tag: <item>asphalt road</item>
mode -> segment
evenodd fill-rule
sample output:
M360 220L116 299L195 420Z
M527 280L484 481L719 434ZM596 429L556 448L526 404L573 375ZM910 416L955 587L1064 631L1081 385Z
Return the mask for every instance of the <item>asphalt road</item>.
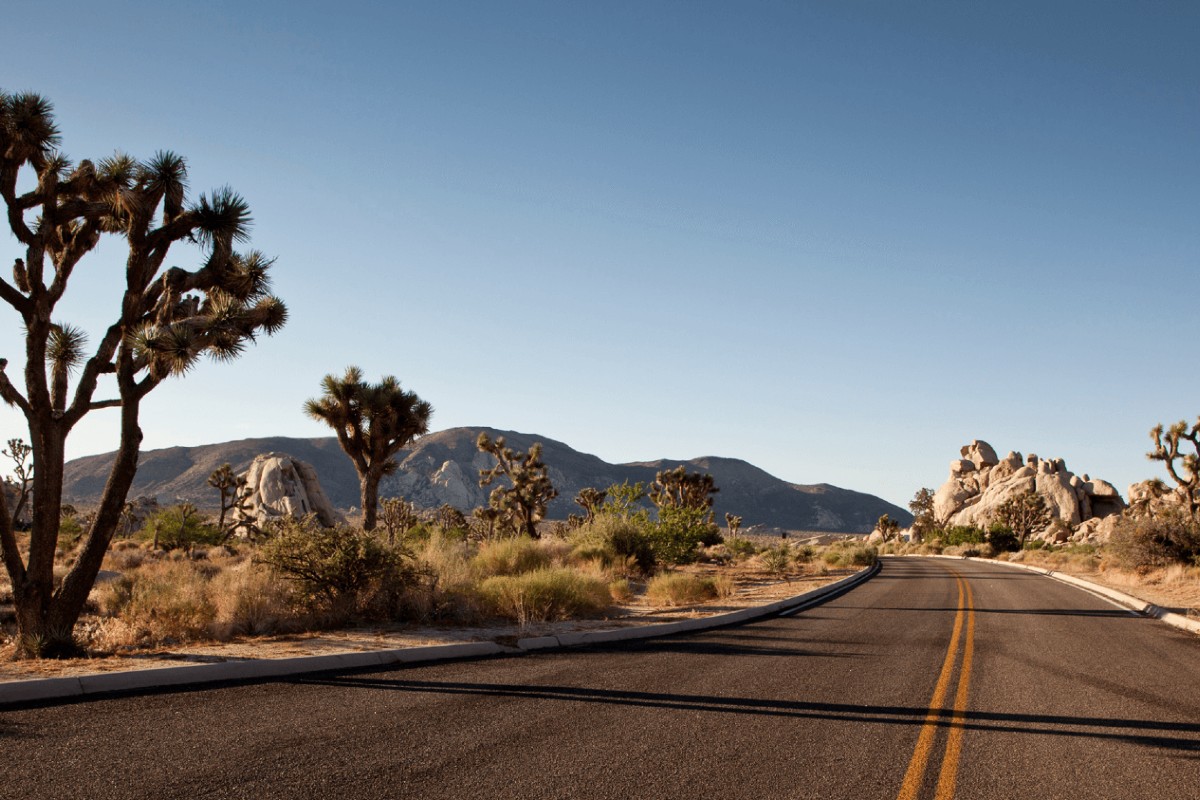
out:
M106 699L0 712L0 798L720 798L1097 798L1191 800L1200 796L1200 638L1125 612L1096 597L1036 574L966 561L890 559L876 578L841 597L800 614L699 634L613 647Z

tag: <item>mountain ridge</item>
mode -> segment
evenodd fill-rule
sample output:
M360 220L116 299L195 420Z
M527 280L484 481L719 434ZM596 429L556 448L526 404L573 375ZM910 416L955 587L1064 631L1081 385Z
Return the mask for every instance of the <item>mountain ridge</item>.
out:
M547 437L483 427L459 427L425 435L397 454L399 469L381 483L380 497L402 496L426 508L448 503L465 511L486 503L488 490L478 487L479 469L493 465L492 457L477 450L474 443L480 432L505 437L508 445L521 451L541 441L544 461L560 496L550 504L549 517L561 519L579 510L571 500L585 486L603 488L615 483L652 482L657 471L679 467L711 473L719 489L714 506L719 521L726 511L743 517L744 526L759 525L788 529L869 532L880 515L885 513L907 525L911 518L907 511L873 495L824 484L791 484L744 460L712 455L686 460L670 459L612 464ZM206 484L209 474L228 461L237 473L245 470L256 455L274 451L311 463L333 505L348 508L359 504L357 475L333 436L316 438L258 437L200 446L166 448L142 452L130 496L149 495L164 503L183 499L206 507L216 505L216 492ZM98 501L114 454L108 453L71 460L65 467L64 498L78 504Z

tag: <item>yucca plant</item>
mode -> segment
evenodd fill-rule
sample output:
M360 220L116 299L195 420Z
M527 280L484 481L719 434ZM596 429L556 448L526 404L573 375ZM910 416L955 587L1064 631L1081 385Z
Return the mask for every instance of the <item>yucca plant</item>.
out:
M359 477L364 530L371 531L377 524L378 486L383 476L394 473L398 466L394 455L418 436L427 432L433 407L410 391L403 390L395 376L385 376L379 384L364 382L362 370L351 365L341 377L329 374L322 381L322 396L305 402L304 410L311 418L327 423L334 431L343 450L351 460Z
M0 495L0 551L13 588L20 655L53 655L74 652L72 633L119 522L136 469L142 435L138 422L143 399L168 377L183 375L205 355L221 360L236 358L259 334L279 331L288 317L284 304L270 293L269 270L273 261L256 251L238 252L234 247L247 241L251 218L247 202L227 187L188 202L186 161L166 150L143 162L121 152L102 160L73 163L58 150L60 136L49 101L37 94L0 94L0 187L10 231L24 253L12 265L12 282L0 278L0 298L15 311L24 328L25 354L21 388L8 377L6 360L0 360L0 397L25 416L36 468L32 478L31 529L27 557L18 549L10 513ZM103 408L119 408L119 443L100 502L74 562L60 582L53 575L62 500L63 467L68 435L88 413ZM122 298L111 323L90 342L85 332L55 317L77 266L106 236L121 239L127 255L121 276ZM174 244L197 243L203 255L193 269L166 265ZM114 394L97 397L103 378Z

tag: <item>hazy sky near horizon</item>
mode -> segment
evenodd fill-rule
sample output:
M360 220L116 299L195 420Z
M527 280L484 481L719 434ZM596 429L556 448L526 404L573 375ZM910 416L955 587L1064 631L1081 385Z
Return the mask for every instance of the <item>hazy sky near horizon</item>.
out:
M275 288L291 309L289 325L232 364L206 364L155 391L143 406L144 449L271 435L329 436L300 411L324 375L357 363L372 380L391 373L434 405L433 429L476 424L540 434L613 462L715 455L743 458L790 482L828 482L905 504L919 486L939 486L960 445L980 437L999 449L1065 458L1069 468L1125 485L1165 472L1145 459L1151 426L1200 414L1195 311L1200 245L1200 6L1192 2L453 2L423 3L61 2L48 25L44 3L9 3L0 90L41 92L54 103L66 154L75 159L172 149L189 159L192 195L229 184L252 204L253 246L277 257ZM60 317L97 333L115 314L122 242L109 238L78 275ZM117 412L105 411L75 431L71 457L114 449ZM22 362L19 318L0 309L0 356ZM3 437L26 434L16 413L0 411ZM0 261L21 254L9 234L0 235ZM171 262L191 266L196 257L181 249Z

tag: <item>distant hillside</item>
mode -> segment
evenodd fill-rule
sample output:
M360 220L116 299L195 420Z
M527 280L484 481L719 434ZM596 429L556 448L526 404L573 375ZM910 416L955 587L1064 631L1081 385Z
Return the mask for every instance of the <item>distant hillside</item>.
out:
M875 496L823 484L807 486L787 483L744 461L718 457L619 464L612 464L545 437L486 428L455 428L428 435L398 454L399 470L381 485L381 496L402 496L426 508L448 503L464 510L485 504L488 490L478 487L479 469L493 465L491 457L476 450L475 441L482 430L494 437L502 435L515 449L525 449L540 440L553 484L560 491L549 515L561 519L580 510L571 500L585 486L604 487L614 483L652 481L657 471L684 465L690 470L711 473L720 489L715 504L718 520L728 511L743 517L745 527L756 524L790 529L867 532L884 512L908 525L912 518L906 511ZM205 484L211 472L227 461L240 473L257 454L281 452L313 464L332 503L344 509L359 504L357 475L334 437L307 439L269 437L193 447L178 447L143 452L131 496L156 496L162 503L182 498L206 507L216 505L216 492ZM73 460L65 466L64 495L70 502L87 504L98 501L112 458L112 453Z

